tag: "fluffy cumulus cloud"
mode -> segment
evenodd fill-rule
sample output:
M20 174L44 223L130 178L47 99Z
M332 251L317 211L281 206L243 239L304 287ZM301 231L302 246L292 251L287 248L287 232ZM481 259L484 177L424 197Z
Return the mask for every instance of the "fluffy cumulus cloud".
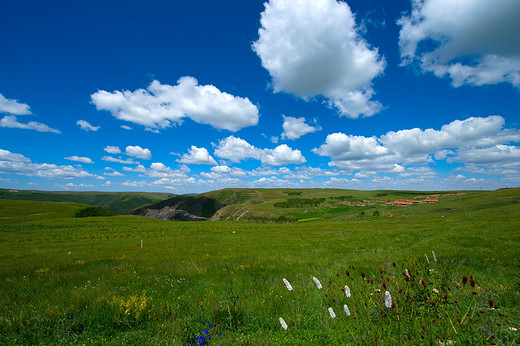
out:
M260 58L263 67L269 71L275 92L287 92L305 99L321 95L328 99L329 105L336 108L343 115L354 118L361 116L371 116L383 108L379 102L371 100L373 95L372 80L383 72L385 65L384 59L379 57L378 50L371 48L365 40L361 37L351 10L346 2L331 0L272 0L265 4L265 9L261 16L261 27L259 31L259 39L253 44L253 48Z
M88 157L82 157L74 155L75 156L64 157L64 159L72 161L80 162L84 163L91 164L93 163L92 159Z
M213 165L217 165L217 162L210 155L206 148L199 148L192 145L188 152L184 154L181 158L176 161L178 162L188 164L200 164Z
M381 145L375 137L368 137L347 135L343 133L334 133L329 135L328 135L324 144L318 148L313 149L313 152L321 156L328 156L336 160L359 160L377 157L383 155L388 154L389 150Z
M516 0L472 0L412 0L412 11L397 22L401 25L399 43L403 64L418 62L424 71L432 72L439 77L448 77L452 79L452 84L457 87L464 84L479 85L507 82L520 89L520 27L520 2Z
M330 166L337 167L344 170L358 170L363 171L362 176L366 176L367 172L374 171L389 173L400 173L402 177L420 175L411 173L416 172L426 176L426 171L416 167L410 170L412 166L426 165L437 160L445 160L449 163L454 162L460 162L467 165L494 165L508 163L514 165L520 164L520 148L512 144L520 142L520 131L516 129L504 128L505 122L501 116L490 116L488 117L473 117L463 120L456 120L443 126L440 130L415 128L389 132L378 138L348 135L343 133L334 133L327 136L324 144L317 148L313 149L313 153L331 158Z
M31 130L35 130L39 132L50 132L59 134L61 133L59 130L52 128L45 124L33 121L26 123L20 123L14 115L10 115L3 117L0 121L0 127L13 128L26 129Z
M60 165L44 163L40 164L34 163L28 158L20 154L10 152L9 150L0 149L0 173L9 174L14 174L39 177L50 179L67 179L91 177L99 178L98 177L83 170L69 165Z
M255 147L244 140L233 136L230 136L220 141L215 151L215 155L218 157L229 160L233 162L239 162L243 160L251 158L255 159L259 159L261 154L261 150Z
M288 139L292 140L297 139L306 134L321 130L321 128L308 125L303 117L297 118L283 115L283 131L282 136L281 134L282 139Z
M100 128L100 126L94 126L84 120L78 120L76 123L76 125L80 126L81 129L87 132L90 131L98 131Z
M235 162L239 162L248 159L253 159L260 160L263 164L275 166L290 164L301 164L307 162L300 150L293 149L284 144L272 149L261 149L253 146L243 139L232 136L229 136L219 142L215 151L215 156Z
M103 150L111 154L117 154L121 153L121 151L119 147L115 146L106 146Z
M111 112L116 118L145 126L149 129L156 130L169 127L173 124L181 124L185 117L202 124L208 124L218 129L223 129L235 132L245 127L256 125L259 119L258 108L247 98L235 96L221 91L213 85L199 85L196 79L192 77L181 77L176 85L162 84L156 80L151 83L146 90L140 89L133 91L119 91L109 92L101 90L91 95L92 102L98 110L106 110Z
M293 149L284 144L283 144L273 149L264 149L263 154L261 158L262 163L273 166L277 166L291 164L302 164L306 162L306 158L302 155L301 150Z
M25 115L32 114L30 110L30 108L27 104L21 103L17 100L9 99L5 98L1 93L0 95L0 113L7 113L17 115Z
M151 158L151 152L150 150L146 148L142 148L139 146L127 146L126 149L125 154L129 156L130 156L147 160Z

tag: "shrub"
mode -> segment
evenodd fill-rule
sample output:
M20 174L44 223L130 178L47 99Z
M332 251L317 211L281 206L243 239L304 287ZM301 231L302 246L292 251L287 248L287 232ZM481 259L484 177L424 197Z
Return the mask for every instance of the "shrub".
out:
M74 217L78 218L83 217L105 216L111 216L115 215L111 212L105 209L100 207L93 206L91 207L87 207L77 211Z

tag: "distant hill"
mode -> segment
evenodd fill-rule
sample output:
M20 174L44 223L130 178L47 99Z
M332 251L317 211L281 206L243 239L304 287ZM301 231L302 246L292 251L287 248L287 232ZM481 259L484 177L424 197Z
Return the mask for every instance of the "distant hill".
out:
M520 203L520 188L491 191L398 191L389 190L368 191L333 189L224 189L196 195L179 195L149 206L136 209L131 214L171 220L231 220L261 222L302 222L320 220L336 221L359 220L370 220L383 217L403 217L423 215L430 215L431 212L448 214L453 211L459 211L489 202L496 203L497 198L508 204Z
M135 209L145 205L154 204L175 195L164 193L134 192L81 192L59 191L18 190L0 189L0 199L16 200L37 201L62 202L71 202L101 207L111 212L118 214L126 214Z

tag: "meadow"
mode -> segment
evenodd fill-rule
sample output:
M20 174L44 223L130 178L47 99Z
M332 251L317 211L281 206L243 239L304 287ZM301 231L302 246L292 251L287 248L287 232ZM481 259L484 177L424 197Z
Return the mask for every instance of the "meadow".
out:
M519 342L520 310L520 188L489 192L470 192L463 197L440 199L437 204L405 207L372 207L340 210L321 207L319 217L313 217L298 209L282 208L289 215L301 222L259 223L233 221L173 222L126 215L103 217L73 218L74 214L86 205L69 203L0 200L0 343L9 345L28 344L151 344L166 345L205 344L225 345L246 344L256 345L403 344L500 344L511 345ZM313 279L319 280L321 290Z

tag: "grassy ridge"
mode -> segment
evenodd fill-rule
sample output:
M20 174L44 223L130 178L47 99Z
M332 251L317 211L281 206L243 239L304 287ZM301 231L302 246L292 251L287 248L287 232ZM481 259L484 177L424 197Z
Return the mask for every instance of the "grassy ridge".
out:
M513 343L519 338L509 327L519 327L520 298L517 283L520 241L519 189L468 194L454 200L440 200L437 205L424 205L393 209L393 217L366 215L360 218L358 210L343 221L328 222L312 220L306 222L282 224L234 222L216 222L182 223L127 216L73 219L73 205L66 204L62 215L46 213L44 206L28 221L22 205L6 208L0 203L0 337L6 344L92 343L181 344L192 343L211 323L214 342L221 335L223 344L301 344L362 343L407 344L425 337L425 342L435 344L448 339L460 344ZM440 282L451 287L446 308L454 320L461 319L454 332L444 311L407 303L405 294L418 293L405 283L401 273L408 267L417 278L415 289L422 289L419 279L425 279L432 298ZM397 305L395 309L413 320L407 323L381 308L378 294L366 297L369 290L382 289L380 283L368 284L367 279L378 280L382 268ZM469 284L462 286L463 275L475 277L477 296L472 296ZM356 320L347 318L341 310L345 302L358 312ZM347 301L338 289L349 282L354 295ZM325 288L318 291L311 279L315 275ZM288 278L295 290L288 292L281 279ZM277 320L284 317L289 327L285 332ZM500 308L494 311L487 307L489 298ZM339 317L332 319L326 310L331 306ZM432 250L436 253L439 263L433 263ZM58 210L57 204L49 204L50 210ZM293 197L281 193L280 200ZM348 282L347 269L354 280ZM424 253L432 263L427 266ZM318 192L306 196L321 197ZM399 295L398 288L406 289Z
M162 193L134 192L70 192L56 191L50 192L46 191L24 190L14 190L0 189L0 199L15 200L45 201L56 202L70 202L86 204L102 207L116 214L125 214L136 208L140 207L144 205L156 203L172 196L172 194Z

